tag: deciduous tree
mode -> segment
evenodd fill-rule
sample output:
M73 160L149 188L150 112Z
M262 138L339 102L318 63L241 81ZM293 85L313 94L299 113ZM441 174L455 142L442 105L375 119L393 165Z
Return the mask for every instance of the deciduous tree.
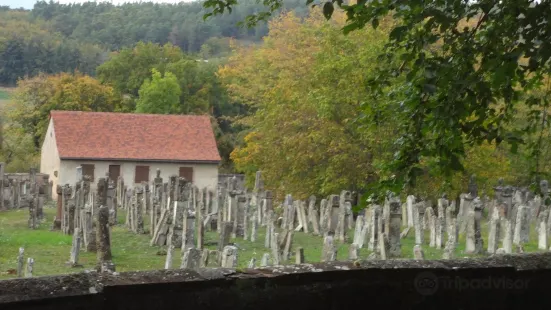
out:
M495 143L507 142L514 151L527 136L533 134L541 120L542 111L547 111L550 102L545 97L537 96L529 91L542 88L543 77L549 73L551 53L551 28L547 27L551 11L551 2L547 1L450 0L446 1L414 1L394 0L345 2L333 0L322 4L325 17L330 18L338 12L334 7L340 7L348 17L343 29L346 34L370 25L376 29L384 18L391 16L396 22L388 33L389 43L377 62L382 65L370 83L372 91L382 98L388 98L388 86L395 84L396 78L405 77L407 87L401 89L403 96L395 99L401 106L398 118L403 120L396 129L399 134L394 141L396 152L392 159L382 167L388 172L370 190L373 198L381 200L386 191L401 192L407 185L414 186L418 177L424 174L422 162L434 160L441 173L449 178L457 171L465 170L464 159L470 146L484 142ZM529 110L529 125L519 130L510 130L517 104L525 102ZM214 10L207 15L223 13L237 4L234 0L207 0L204 5ZM281 0L268 0L263 3L269 7L268 13L253 14L247 21L250 25L268 16L270 11L280 8ZM363 113L369 116L385 111L381 109L366 109ZM526 146L532 149L530 153L536 155L541 144L533 143Z
M152 76L151 80L146 80L143 84L139 91L139 98L137 102L136 111L138 113L165 114L176 114L180 113L180 98L181 90L176 77L170 72L166 72L162 77L160 72L155 69L152 69Z
M13 95L13 99L5 110L6 121L8 126L20 128L22 136L29 135L33 142L35 152L40 149L48 124L50 111L55 110L100 111L113 111L118 102L119 98L111 87L101 84L93 78L78 72L74 74L62 73L55 75L50 75L41 74L36 77L20 80L18 86Z
M384 147L384 136L393 134L391 128L394 121L386 115L380 115L380 125L369 130L357 127L352 121L361 110L361 103L368 95L364 86L368 75L375 65L375 57L383 48L384 30L370 30L347 37L341 35L338 24L343 21L327 22L320 12L315 12L303 22L295 15L290 13L274 19L269 25L270 31L262 46L239 48L228 64L220 70L220 75L234 98L247 104L254 113L240 121L250 128L243 146L235 150L232 156L237 168L243 171L252 179L256 169L261 169L267 185L281 194L290 193L302 198L312 194L329 194L344 188L359 189L378 173L375 163L382 160L391 150Z

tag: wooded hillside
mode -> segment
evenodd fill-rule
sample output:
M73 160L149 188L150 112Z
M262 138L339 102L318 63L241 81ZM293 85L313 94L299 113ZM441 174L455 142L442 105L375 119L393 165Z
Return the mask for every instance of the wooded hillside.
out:
M41 1L30 11L12 10L6 7L0 7L0 85L9 86L16 85L17 79L27 76L34 76L40 72L49 73L70 72L75 70L95 76L95 68L108 59L109 52L118 51L125 47L131 47L140 42L149 42L161 44L170 43L184 51L205 59L227 55L230 51L229 38L250 43L260 42L261 38L269 31L265 22L253 28L241 27L238 23L248 15L263 10L262 5L250 0L246 0L229 15L220 16L204 21L203 16L206 12L199 1L178 4L132 3L116 6L106 2L91 2L70 5ZM300 15L306 15L308 10L299 0L286 0L282 10L294 10Z

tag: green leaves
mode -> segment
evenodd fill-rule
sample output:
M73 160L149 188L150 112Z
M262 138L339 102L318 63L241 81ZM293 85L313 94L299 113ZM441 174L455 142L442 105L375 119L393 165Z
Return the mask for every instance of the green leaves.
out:
M207 13L203 15L203 20L205 20L210 17L218 14L222 14L227 10L230 14L232 11L232 7L237 4L237 0L206 0L206 1L202 3L204 8L213 8L212 12Z
M509 143L513 151L524 143L535 162L539 162L543 138L539 135L534 143L526 143L521 136L512 139L508 134L518 106L523 104L523 98L534 112L527 112L523 121L528 123L522 135L533 135L548 131L547 109L548 95L551 91L551 83L547 82L545 92L543 81L551 70L551 47L551 32L546 25L551 6L549 2L488 1L466 2L462 0L440 1L362 1L349 6L336 1L323 3L323 14L326 19L332 18L337 4L346 13L347 23L342 29L345 35L369 25L377 30L391 12L394 24L388 35L389 41L378 62L377 75L366 82L374 101L383 99L390 92L393 98L387 106L401 122L397 126L394 147L396 155L391 162L385 164L371 192L378 197L388 189L396 190L399 185L413 185L420 176L425 176L422 168L428 161L438 173L447 177L465 169L466 149L481 145L484 141ZM369 108L355 123L371 129L376 113L385 110ZM541 100L531 99L523 93L542 90ZM538 163L531 171L538 174L542 166ZM519 19L519 11L525 17ZM341 79L349 78L344 74Z
M179 114L181 111L180 100L181 90L176 76L170 72L166 72L163 77L157 69L152 69L152 80L145 80L139 91L139 98L136 105L136 112L139 113L162 114Z
M323 14L326 19L330 19L334 11L334 7L332 2L326 2L323 7Z
M432 84L424 84L423 87L423 91L428 94L431 95L435 94L436 92L436 86Z
M399 42L403 40L405 36L407 31L408 31L408 27L406 26L398 26L394 28L393 28L389 35L389 39L392 41L397 41Z
M376 29L379 25L379 20L377 18L373 18L375 19L372 19L371 23L373 28Z

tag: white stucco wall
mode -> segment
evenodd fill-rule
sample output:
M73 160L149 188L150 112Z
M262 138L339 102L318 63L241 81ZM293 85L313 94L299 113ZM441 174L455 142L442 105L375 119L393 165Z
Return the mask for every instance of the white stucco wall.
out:
M126 185L131 187L134 186L135 174L135 169L136 165L143 166L149 166L149 182L152 182L156 175L156 170L160 169L163 182L168 182L170 175L179 175L179 167L193 167L193 183L200 188L208 188L212 190L216 188L218 180L218 164L202 164L168 163L117 161L99 161L61 160L59 176L60 184L68 184L73 185L76 181L77 176L76 169L81 164L95 164L94 175L94 179L96 183L99 178L105 177L109 169L109 165L120 165L120 172Z
M56 188L59 182L60 159L56 141L55 133L53 123L53 119L51 119L49 123L48 127L43 144L41 150L41 155L40 172L50 175L50 180L53 182L52 195L54 199L57 199ZM56 178L54 171L57 171L58 175Z

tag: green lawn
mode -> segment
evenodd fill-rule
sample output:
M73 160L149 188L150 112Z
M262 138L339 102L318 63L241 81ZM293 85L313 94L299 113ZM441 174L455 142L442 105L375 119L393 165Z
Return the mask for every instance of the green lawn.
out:
M35 259L34 275L64 274L81 271L85 269L94 268L96 260L95 254L81 251L79 261L85 268L72 268L65 264L69 259L71 244L71 236L61 234L59 231L49 231L55 212L54 207L45 208L45 219L37 230L31 230L27 228L28 209L0 212L0 279L16 277L9 273L9 269L16 269L16 261L19 247L25 247L25 257L31 257ZM163 269L166 256L156 255L162 248L149 246L150 235L136 235L130 232L122 224L126 215L119 211L119 224L112 229L112 246L113 260L116 265L117 271L127 271ZM240 249L239 254L239 268L245 268L252 257L256 257L258 265L264 253L270 253L264 246L265 229L259 228L257 242L244 241L239 239L234 241ZM322 249L322 238L299 232L295 232L293 240L293 250L303 246L306 262L319 262ZM402 239L402 248L403 258L413 259L414 233L413 228L406 239ZM442 255L442 251L423 244L426 259L439 259ZM216 232L206 232L205 241L207 248L216 249L216 243L218 239ZM348 253L348 244L341 244L337 255L339 260L346 260ZM537 251L537 239L532 229L532 243L526 245L524 249L528 252ZM464 247L464 236L461 236L456 255L461 258L469 255L463 255ZM180 250L176 250L174 256L173 267L179 267L181 260ZM359 254L361 258L365 258L371 253L364 247ZM483 223L483 237L485 241L485 248L487 243L487 225ZM354 232L350 231L349 238L353 237ZM295 262L293 257L290 262ZM428 232L425 237L429 238Z
M10 99L10 89L0 87L0 109L1 109L9 103Z
M6 90L0 89L0 100L8 100L10 97L9 93Z

